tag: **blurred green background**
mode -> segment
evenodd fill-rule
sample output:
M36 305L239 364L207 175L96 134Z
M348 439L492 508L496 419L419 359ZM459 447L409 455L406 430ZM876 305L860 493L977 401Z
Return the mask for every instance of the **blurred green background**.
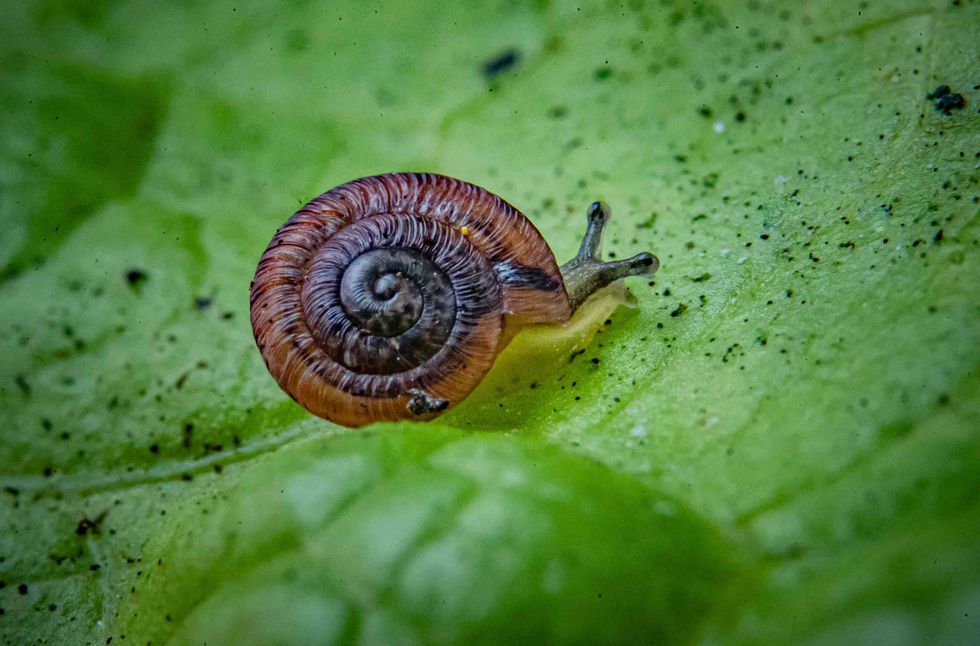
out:
M980 239L977 228L980 145L980 7L975 1L745 2L75 2L4 3L0 25L0 607L0 636L5 643L584 643L968 643L980 633ZM553 329L519 337L481 392L435 422L346 430L307 415L275 386L254 346L248 321L248 285L258 258L277 227L312 196L355 177L396 170L436 171L481 184L525 211L564 262L575 252L589 202L605 199L615 212L605 246L610 258L651 249L664 264L654 280L630 279L635 305L596 315L600 331L588 346Z

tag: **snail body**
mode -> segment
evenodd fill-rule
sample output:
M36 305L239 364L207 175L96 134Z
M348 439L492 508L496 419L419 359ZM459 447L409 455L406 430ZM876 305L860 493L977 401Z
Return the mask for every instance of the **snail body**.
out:
M600 202L590 207L588 231L579 255L560 269L544 238L523 214L498 196L467 182L435 174L393 173L358 179L329 190L306 204L279 229L259 261L250 295L252 332L269 370L282 389L310 412L344 426L359 426L376 421L431 418L465 398L488 372L497 354L521 327L537 323L564 323L591 292L626 275L651 274L659 267L655 257L645 253L623 261L603 264L598 258L599 235L609 212Z

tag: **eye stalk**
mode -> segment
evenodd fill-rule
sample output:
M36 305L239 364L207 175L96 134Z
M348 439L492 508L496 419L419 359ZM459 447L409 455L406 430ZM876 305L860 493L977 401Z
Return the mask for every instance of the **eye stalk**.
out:
M652 276L660 267L659 259L651 253L644 252L623 260L605 262L601 261L601 239L602 233L612 214L610 206L598 200L590 205L587 216L588 224L579 250L576 256L561 266L560 270L573 311L583 304L593 293L620 279L631 276Z

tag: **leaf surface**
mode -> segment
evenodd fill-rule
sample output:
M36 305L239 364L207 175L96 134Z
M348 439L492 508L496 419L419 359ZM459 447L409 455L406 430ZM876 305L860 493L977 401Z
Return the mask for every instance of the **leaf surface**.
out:
M980 589L980 323L978 199L980 9L972 2L865 3L381 3L266 3L19 3L0 22L0 357L0 515L0 636L8 643L83 641L359 643L557 642L964 642L978 633ZM432 424L391 424L354 432L311 418L274 386L251 339L246 292L258 257L276 228L311 196L355 177L394 170L433 170L482 184L529 214L563 262L575 252L589 202L602 198L614 207L604 251L612 258L653 250L663 263L654 280L629 279L630 298L610 292L566 329L533 329L518 335L476 394ZM946 110L928 95L944 84L966 104Z

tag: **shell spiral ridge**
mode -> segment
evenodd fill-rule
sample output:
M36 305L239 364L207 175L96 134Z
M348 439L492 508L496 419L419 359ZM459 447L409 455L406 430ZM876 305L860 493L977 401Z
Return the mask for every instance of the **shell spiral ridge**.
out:
M488 191L462 181L435 174L396 173L355 180L320 195L297 212L278 231L260 260L251 289L251 320L257 344L272 375L286 392L314 414L351 427L375 421L432 417L408 404L419 391L453 406L467 396L489 370L502 342L505 317L521 323L566 321L571 310L553 254L536 229L519 211Z

